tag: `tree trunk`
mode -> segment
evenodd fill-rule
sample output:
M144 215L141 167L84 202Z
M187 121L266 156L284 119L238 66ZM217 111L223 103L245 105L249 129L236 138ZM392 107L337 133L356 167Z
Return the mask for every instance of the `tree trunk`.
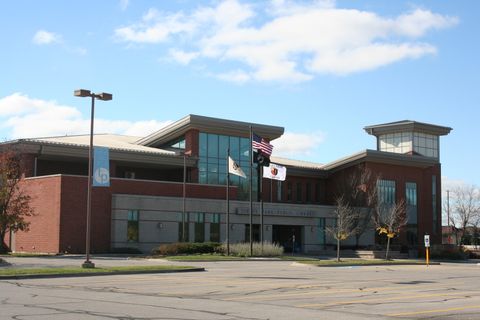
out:
M340 239L337 239L337 262L340 262Z
M386 251L385 260L388 260L389 251L390 243L390 237L387 237L387 244Z
M0 232L0 253L5 253L9 252L9 248L7 244L5 242L5 238L6 232L2 232L4 231Z

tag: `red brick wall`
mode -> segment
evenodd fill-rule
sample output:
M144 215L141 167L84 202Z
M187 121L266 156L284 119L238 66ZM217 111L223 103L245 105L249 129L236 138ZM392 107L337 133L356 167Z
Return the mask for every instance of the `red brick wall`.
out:
M396 194L397 202L405 198L405 186L407 182L415 182L417 185L417 213L418 235L418 243L420 247L423 245L423 235L426 233L430 234L431 244L441 244L441 169L440 164L430 167L424 168L367 162L366 167L372 171L375 175L379 175L381 179L392 180L396 181ZM433 230L432 225L433 221L432 210L432 176L435 175L437 180L437 233L433 235ZM328 194L327 196L329 203L333 203L333 192L335 185L342 174L350 172L354 167L341 171L337 172L330 177L328 183ZM399 242L406 243L404 232L400 237Z
M22 184L22 187L32 198L30 205L35 211L36 215L27 220L31 222L29 232L17 232L14 237L14 245L13 250L20 252L40 252L55 253L59 251L60 204L61 176L53 176L51 177L26 179Z
M31 219L31 232L17 234L15 240L16 246L14 250L32 252L60 252L83 253L85 248L87 185L87 177L58 175L56 176L32 178L25 181L25 188L34 198L32 205L38 214ZM183 197L183 183L175 183L121 179L112 179L110 188L93 188L92 199L91 242L91 252L107 252L110 247L111 211L112 194L128 194L158 196ZM210 186L191 184L186 184L186 197L194 198L226 199L226 188L219 186ZM232 198L236 197L237 187L232 187L230 191Z

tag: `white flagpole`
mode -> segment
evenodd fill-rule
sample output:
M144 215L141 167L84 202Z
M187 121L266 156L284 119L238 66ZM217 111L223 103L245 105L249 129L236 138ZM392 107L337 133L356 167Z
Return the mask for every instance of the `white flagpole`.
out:
M230 252L229 239L229 235L230 223L229 214L230 210L229 205L229 176L230 178L229 169L229 164L230 150L228 147L227 152L227 157L226 166L227 166L226 170L227 174L226 193L226 197L227 201L226 206L226 238L227 252L227 256L229 256Z

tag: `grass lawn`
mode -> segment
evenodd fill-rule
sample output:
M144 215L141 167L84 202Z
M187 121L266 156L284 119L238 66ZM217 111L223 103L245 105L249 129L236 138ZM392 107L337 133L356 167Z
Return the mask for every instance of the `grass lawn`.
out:
M108 267L84 268L78 267L32 268L8 268L0 269L0 279L5 278L28 276L53 275L74 275L97 274L117 274L128 273L167 272L184 271L195 268L187 266L135 266L113 267Z
M421 260L394 260L372 259L342 259L338 262L335 259L331 260L300 260L297 262L312 265L329 267L342 266L357 266L380 265L423 265L426 263Z
M193 254L191 255L185 255L167 256L162 258L164 258L171 261L215 261L244 260L248 258L243 257L233 256L229 256L214 254Z

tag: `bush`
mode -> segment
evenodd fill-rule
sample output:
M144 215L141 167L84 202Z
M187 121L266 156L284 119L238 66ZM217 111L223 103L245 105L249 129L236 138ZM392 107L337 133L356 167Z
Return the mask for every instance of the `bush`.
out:
M284 251L283 247L275 243L264 242L263 247L263 253L262 250L262 244L259 242L253 242L253 256L259 256L268 257L281 256ZM230 244L230 254L234 256L245 257L250 256L250 243L236 243L234 244ZM221 252L226 255L227 250L225 242L221 246Z
M465 260L469 258L469 251L462 246L450 245L436 245L431 247L430 257L435 259L458 260Z
M193 254L214 253L219 252L220 243L212 242L200 243L178 242L177 243L165 244L159 246L159 247L152 249L152 254L157 255L166 255L189 254Z

